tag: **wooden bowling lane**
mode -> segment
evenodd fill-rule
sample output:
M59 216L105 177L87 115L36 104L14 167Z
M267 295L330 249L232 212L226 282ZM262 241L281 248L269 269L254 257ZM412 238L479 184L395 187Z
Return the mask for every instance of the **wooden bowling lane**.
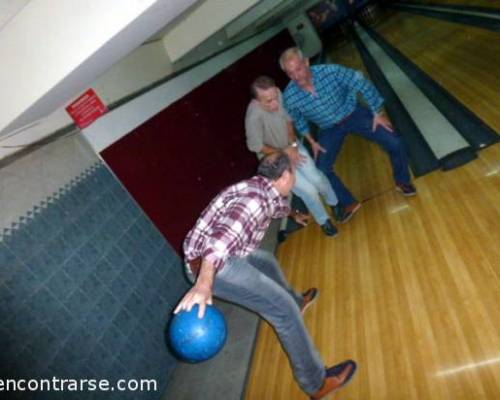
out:
M340 235L334 239L325 237L315 223L292 235L279 247L278 256L289 279L299 291L315 285L322 291L319 300L306 314L305 321L326 364L330 365L346 358L356 358L360 368L352 384L332 398L347 400L362 399L379 400L500 399L500 315L497 311L500 300L500 175L500 143L478 152L479 159L449 172L437 171L417 179L418 196L406 200L394 191L387 157L377 146L352 136L344 145L336 166L337 171L360 199L366 199L361 210L348 224L339 226ZM294 380L286 357L272 329L263 322L258 339L245 399L306 399ZM438 27L437 33L452 29L452 24L396 12L396 23L387 28L391 20L382 23L376 27L389 41L399 37L399 49L415 46L423 53L455 54L465 43L461 40L448 51L428 38L424 28ZM454 87L473 107L475 93L481 92L465 79L461 89L456 76L464 63L476 71L480 68L475 57L454 58L452 64L439 73L440 82L448 90ZM362 63L352 43L338 48L333 45L329 52L332 61L363 70ZM495 112L482 110L490 125L498 128L498 117ZM414 50L419 63L434 67L430 56ZM493 94L487 92L488 101L495 101ZM474 32L486 41L485 32ZM496 75L494 70L486 67L488 75ZM417 29L422 20L428 20L423 28ZM443 34L449 42L454 34ZM482 42L479 47L497 46ZM425 40L426 46L419 45L419 40ZM491 63L495 57L488 55Z
M294 234L279 248L278 255L287 276L298 290L317 285L322 292L318 302L307 311L305 321L325 361L329 365L350 357L358 361L360 368L354 381L334 398L346 400L363 399L377 400L496 399L500 398L500 263L500 143L480 152L478 159L464 166L448 172L437 171L417 179L418 196L407 199L392 191L386 192L366 202L352 221L340 227L340 235L332 239L322 235L319 227L313 224ZM286 358L273 331L264 322L258 340L247 391L246 399L306 399L294 381Z
M500 133L500 37L498 33L482 29L403 12L396 12L375 27L376 31L380 34L393 46L399 50L455 97L470 110L496 131Z

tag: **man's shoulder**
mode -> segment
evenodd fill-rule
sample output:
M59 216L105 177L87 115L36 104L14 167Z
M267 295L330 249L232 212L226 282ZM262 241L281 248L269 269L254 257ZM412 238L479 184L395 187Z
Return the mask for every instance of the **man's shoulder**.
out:
M247 114L253 112L258 106L254 100L253 99L248 103L247 108Z
M240 204L246 207L253 207L257 205L262 206L272 197L272 185L269 179L258 175L256 175L248 179L243 180L232 185L225 189L220 195L220 201L224 203L230 202L234 204Z
M273 186L270 179L260 175L255 175L248 179L239 182L240 188L252 197L267 197L272 190Z
M268 179L260 175L256 175L252 177L238 182L228 187L227 190L228 191L243 193L250 193L255 191L259 191L265 188L269 185Z
M248 104L245 116L246 120L253 120L257 118L261 115L262 115L262 110L261 108L256 101L252 100Z
M267 178L263 176L259 175L254 175L254 176L248 179L241 181L240 183L246 186L249 190L256 189L265 189L269 187L270 185L270 180Z
M330 72L334 72L338 70L340 66L340 65L332 63L328 63L330 64L319 64L311 66L311 70L313 74L326 74Z

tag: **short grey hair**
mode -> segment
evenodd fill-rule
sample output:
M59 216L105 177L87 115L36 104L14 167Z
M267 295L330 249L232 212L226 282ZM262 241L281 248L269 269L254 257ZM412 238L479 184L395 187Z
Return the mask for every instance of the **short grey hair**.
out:
M280 67L284 72L285 70L285 65L288 60L294 57L297 57L302 60L305 59L304 55L298 47L292 47L287 49L280 55L279 62Z

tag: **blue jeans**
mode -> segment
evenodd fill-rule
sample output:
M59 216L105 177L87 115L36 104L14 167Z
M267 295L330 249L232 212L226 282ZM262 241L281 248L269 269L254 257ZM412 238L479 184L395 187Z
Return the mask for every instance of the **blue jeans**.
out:
M222 270L218 272L214 280L213 293L216 297L242 306L255 312L270 323L275 330L283 347L289 358L295 378L302 389L309 394L314 393L320 389L325 377L325 366L305 326L300 309L303 301L302 295L293 290L287 281L276 258L268 251L256 250L245 258L229 257ZM187 268L187 274L190 281L195 281L192 274Z
M321 226L330 218L321 200L320 195L323 196L328 205L333 206L337 204L338 200L329 181L326 177L316 166L313 160L304 146L299 142L298 152L306 159L296 170L296 182L292 190L294 194L301 198L317 223Z
M341 204L347 206L357 201L333 170L333 166L340 151L345 138L350 133L357 134L367 139L380 145L388 154L390 158L392 166L394 179L396 183L402 183L407 184L411 181L409 170L407 157L403 142L400 135L396 131L391 132L379 125L375 131L372 130L373 118L373 113L364 107L358 105L354 112L343 120L331 127L324 129L319 132L319 144L326 149L326 153L320 153L317 162L319 169L324 172L330 181L333 188Z

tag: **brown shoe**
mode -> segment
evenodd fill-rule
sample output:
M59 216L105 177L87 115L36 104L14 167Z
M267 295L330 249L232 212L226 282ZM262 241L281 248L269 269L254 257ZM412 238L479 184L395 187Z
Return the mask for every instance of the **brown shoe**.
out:
M350 382L355 373L357 368L357 364L352 360L346 360L341 363L334 366L326 369L326 376L322 388L317 392L310 396L310 400L318 400L323 398L327 395L336 392Z
M339 203L336 206L332 206L332 210L334 215L337 222L343 224L349 221L353 216L361 207L361 203L357 202L357 201L345 207Z
M304 314L307 309L308 308L313 304L314 304L317 299L319 296L319 290L316 288L311 288L306 291L306 292L302 293L303 297L303 303L301 309L302 314Z
M345 207L345 211L349 214L349 218L348 219L343 221L343 223L347 222L361 207L361 203L356 201Z

